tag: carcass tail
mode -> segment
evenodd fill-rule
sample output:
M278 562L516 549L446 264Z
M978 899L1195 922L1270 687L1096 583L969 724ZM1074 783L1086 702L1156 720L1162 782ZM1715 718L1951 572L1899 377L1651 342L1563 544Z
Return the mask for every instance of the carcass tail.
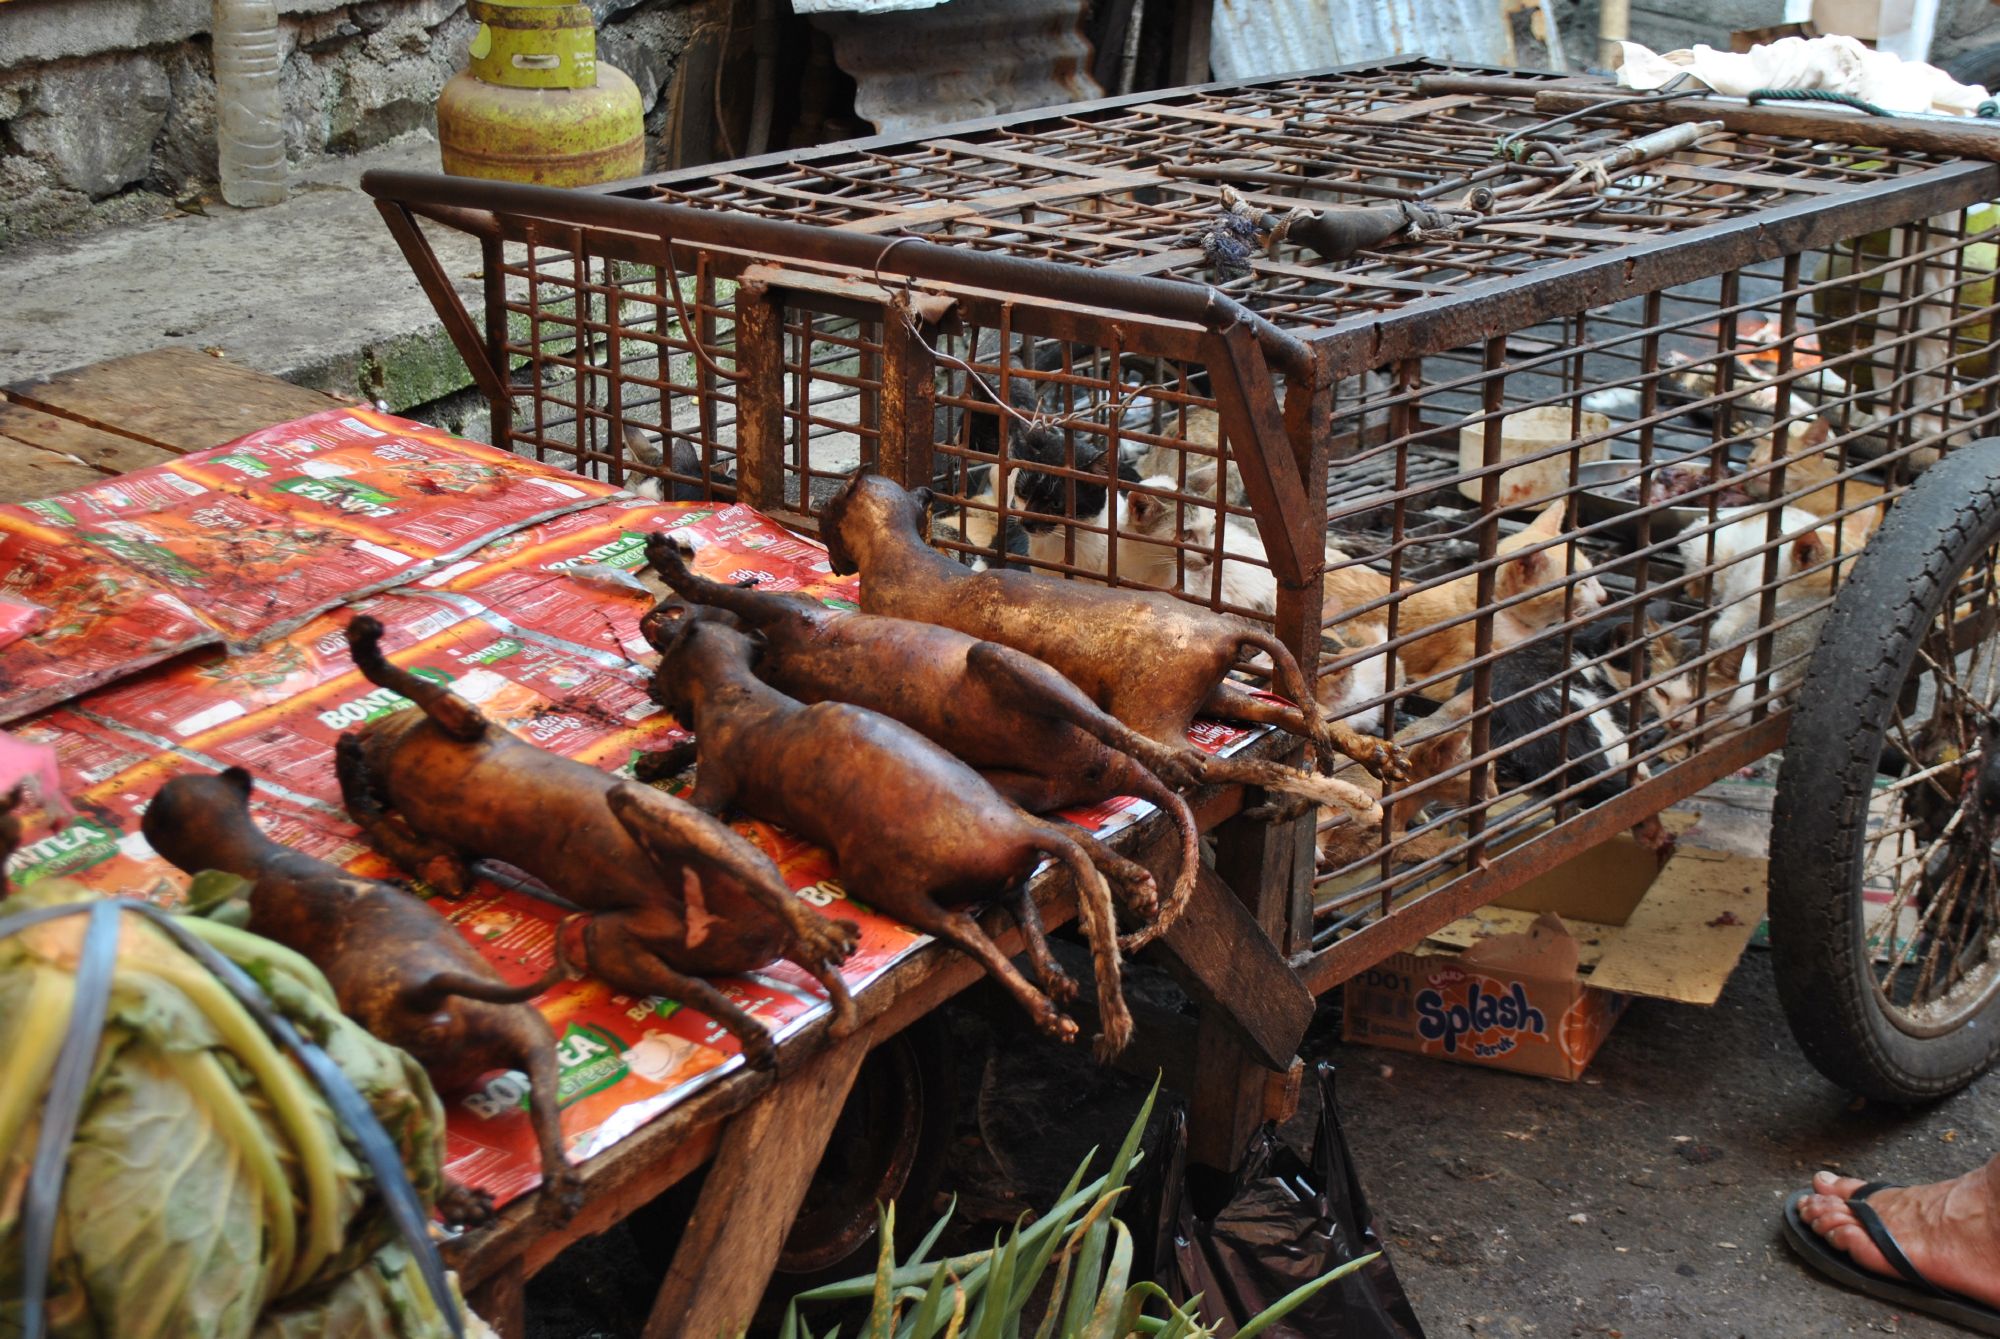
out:
M567 974L559 962L542 978L518 985L509 985L503 981L462 972L442 971L434 973L422 983L409 987L404 993L406 1003L415 1010L436 1008L448 997L458 997L481 1002L503 1005L523 1004L550 989Z
M1098 1060L1107 1061L1121 1052L1129 1042L1133 1024L1123 996L1118 938L1109 886L1081 844L1056 824L1031 818L1038 839L1036 847L1067 865L1076 882L1079 914L1092 953L1101 1024L1096 1049Z
M489 724L475 707L454 695L447 686L424 678L390 662L379 647L383 631L380 622L370 615L358 614L349 623L345 633L355 665L371 683L390 690L410 700L446 734L463 742L475 742L485 736Z
M1127 953L1134 953L1163 936L1176 922L1187 905L1200 869L1199 829L1191 811L1182 797L1148 772L1141 771L1137 779L1140 797L1158 805L1174 822L1181 838L1181 859L1177 876L1152 921L1137 931L1121 938L1118 945Z

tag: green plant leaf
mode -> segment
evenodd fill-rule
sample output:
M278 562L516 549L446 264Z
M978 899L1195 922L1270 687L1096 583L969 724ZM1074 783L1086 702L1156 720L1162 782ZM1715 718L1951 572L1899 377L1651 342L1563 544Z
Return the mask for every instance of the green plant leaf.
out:
M897 1339L932 1339L944 1322L943 1309L949 1277L948 1271L941 1265L936 1268L918 1306L897 1332Z
M1041 1222L1050 1224L1050 1228L1034 1246L1034 1253L1021 1267L1017 1267L1014 1304L1017 1310L1024 1309L1028 1298L1037 1287L1076 1209L1062 1207L1070 1203L1095 1152L1094 1148L1082 1161L1057 1198L1059 1207ZM1048 1304L1051 1311L1057 1310L1059 1299Z
M1344 1264L1329 1273L1298 1288L1246 1323L1237 1333L1237 1339L1251 1339L1307 1300L1317 1292L1378 1258L1380 1253L1375 1252Z
M1121 1339L1137 1331L1145 1304L1155 1294L1165 1296L1155 1285L1144 1279L1131 1284L1126 1291L1117 1319L1117 1327L1114 1333Z
M183 914L204 916L223 904L247 893L252 885L250 881L229 872L210 869L195 874L189 884Z
M942 1234L952 1217L956 1207L955 1194L938 1220L919 1243L914 1253L905 1267L911 1269L922 1268L928 1254Z
M1071 1258L1069 1252L1064 1252L1059 1259L1056 1276L1041 1324L1037 1328L1034 1339L1052 1339L1054 1326L1062 1310L1067 1287Z
M1195 1309L1201 1299L1198 1293L1185 1308L1177 1304L1167 1292L1154 1282L1143 1280L1134 1284L1128 1294L1128 1313L1133 1317L1129 1329L1134 1333L1171 1339L1203 1339L1212 1332L1201 1326ZM1137 1299L1140 1308L1146 1301L1157 1299L1166 1307L1168 1314L1164 1320L1146 1316L1142 1309L1132 1309L1132 1299Z
M1019 1221L998 1248L998 1253L992 1268L989 1286L981 1291L971 1339L1001 1339L1002 1325L1012 1303L1014 1267L1018 1252L1021 1229Z
M893 1279L896 1269L894 1245L895 1207L893 1202L878 1211L878 1227L879 1247L876 1280L867 1332L868 1339L891 1339L896 1316Z
M1100 1177L1060 1203L1044 1218L1029 1226L1021 1236L1021 1245L1025 1248L1035 1247L1048 1235L1059 1235L1058 1226L1067 1222L1079 1207L1102 1198L1101 1192L1104 1185L1104 1178ZM987 1270L991 1268L993 1252L987 1252L985 1261L971 1269L964 1277L967 1288L983 1287Z
M1114 1234L1110 1259L1104 1282L1092 1311L1089 1328L1085 1331L1084 1339L1123 1339L1126 1331L1119 1326L1124 1314L1126 1295L1132 1260L1132 1245L1130 1232L1121 1221L1111 1217L1109 1222Z
M1082 1246L1072 1278L1073 1290L1064 1309L1060 1334L1067 1336L1083 1332L1099 1283L1101 1263L1110 1228L1108 1218L1100 1217L1090 1228ZM1107 1171L1105 1181L1108 1188L1121 1189L1131 1168L1160 1087L1160 1079L1157 1075L1154 1084Z
M903 1267L896 1270L892 1278L892 1285L898 1288L921 1287L926 1284L933 1269L942 1266L963 1277L967 1272L985 1268L993 1251L982 1250L920 1267ZM875 1275L871 1273L826 1284L796 1295L795 1301L808 1302L853 1300L866 1296L872 1296L875 1285Z

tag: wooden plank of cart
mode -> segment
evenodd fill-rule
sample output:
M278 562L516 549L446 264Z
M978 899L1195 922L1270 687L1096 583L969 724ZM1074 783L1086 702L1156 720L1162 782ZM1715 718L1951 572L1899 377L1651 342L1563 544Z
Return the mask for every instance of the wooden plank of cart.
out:
M830 1044L822 1020L783 1041L776 1070L733 1072L583 1165L584 1206L568 1225L553 1229L538 1216L538 1195L509 1204L493 1225L450 1242L445 1251L479 1313L506 1336L524 1332L524 1282L575 1241L603 1232L701 1167L713 1164L649 1319L648 1336L736 1333L755 1309L852 1083L869 1051L981 979L980 967L957 951L935 943L904 959L858 994L864 1024L848 1039ZM1223 1163L1258 1119L1288 1113L1298 1093L1295 1053L1314 1003L1278 950L1311 885L1311 824L1231 821L1243 805L1240 788L1222 788L1191 797L1198 821L1216 843L1216 871L1204 871L1186 915L1155 951L1198 1002L1198 1022L1144 1011L1128 1062L1195 1096L1195 1154ZM340 404L331 397L185 349L162 349L8 387L0 395L0 501L25 501L95 482ZM1171 870L1177 845L1169 825L1158 814L1111 838L1111 845L1157 870ZM1075 916L1067 876L1044 874L1033 890L1051 928ZM1022 947L1013 918L996 912L984 918L989 934L1011 955ZM1255 740L1246 756L1290 757L1292 740Z

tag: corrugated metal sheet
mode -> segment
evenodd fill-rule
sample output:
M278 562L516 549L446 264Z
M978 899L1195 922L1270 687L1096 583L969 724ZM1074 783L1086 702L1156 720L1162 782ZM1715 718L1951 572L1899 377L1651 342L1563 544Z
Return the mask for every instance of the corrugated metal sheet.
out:
M856 111L884 133L911 133L950 122L1101 97L1103 92L1090 73L1093 53L1079 26L1084 0L951 0L930 10L890 14L820 14L814 20L833 36L836 62L857 81Z
M1232 81L1402 55L1416 55L1493 65L1510 64L1513 56L1500 0L1284 0L1214 0L1210 58L1217 80Z

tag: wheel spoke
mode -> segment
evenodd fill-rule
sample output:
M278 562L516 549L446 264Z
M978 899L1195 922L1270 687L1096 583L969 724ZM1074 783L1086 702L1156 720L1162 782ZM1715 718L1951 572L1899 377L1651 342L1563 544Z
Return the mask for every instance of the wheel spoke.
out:
M1963 817L1963 810L1955 812L1942 831L1925 846L1917 858L1916 869L1911 877L1901 882L1883 916L1883 922L1887 925L1892 950L1900 954L1901 947L1894 933L1902 912L1919 883L1932 855L1955 831ZM1864 943L1872 945L1876 936L1870 931L1864 935ZM1888 974L1892 975L1898 963L1891 961Z
M1909 735L1909 724L1899 714L1892 723L1892 729L1900 739L1900 745L1911 762L1920 765L1924 750ZM1928 788L1946 803L1954 803L1955 799L1933 777L1927 781Z
M1978 714L1989 725L2000 724L2000 717L1975 698L1959 681L1949 662L1940 663L1927 648L1920 645L1917 658L1928 666L1933 673L1952 688L1954 699ZM1939 694L1939 706L1943 704L1943 693ZM1978 645L1984 647L1984 641Z
M1884 882L1895 883L1900 877L1898 872L1911 857L1902 839L1916 832L1921 825L1921 820L1911 819L1894 825L1886 825L1870 837L1871 857L1866 867L1866 872ZM1893 838L1899 851L1885 854L1880 849Z
M1960 891L1965 887L1967 871L1964 863L1954 864L1945 887L1931 898L1928 905L1919 917L1910 939L1912 945L1924 940L1924 930L1936 914L1939 920L1948 923L1951 910L1956 906ZM1920 1005L1934 998L1932 988L1943 937L1934 931L1929 938L1922 962L1918 967L1917 981L1911 993L1911 1004Z
M1883 796L1895 795L1920 782L1928 781L1943 772L1976 762L1981 755L1979 748L1975 747L1964 755L1931 765L1919 772L1898 779L1894 782L1877 790L1877 794ZM1949 798L1948 792L1937 786L1932 786L1941 797Z

